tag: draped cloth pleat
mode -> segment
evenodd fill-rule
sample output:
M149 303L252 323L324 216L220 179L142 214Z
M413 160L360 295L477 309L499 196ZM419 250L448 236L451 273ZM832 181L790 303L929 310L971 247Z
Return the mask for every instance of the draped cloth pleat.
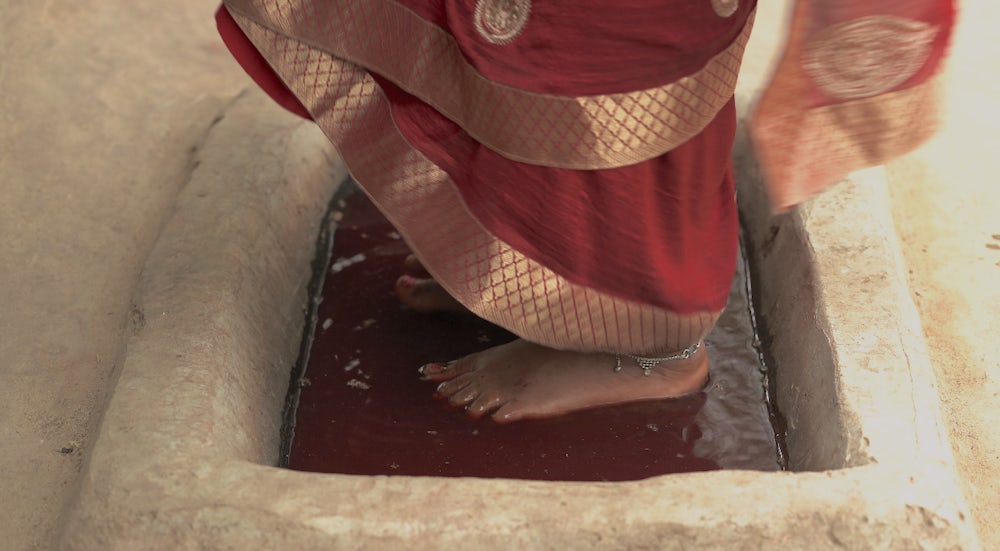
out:
M559 349L663 355L686 348L704 337L724 307L736 261L737 221L730 156L736 125L733 91L754 15L753 0L629 0L617 3L561 0L226 0L216 19L227 46L255 81L284 107L317 123L339 150L356 181L395 226L437 281L472 312L534 342ZM825 118L842 123L841 109L921 86L934 70L919 66L908 80L884 80L874 94L826 77L841 35L822 32L851 20L824 12L824 26L804 28L799 18L793 30L831 42L784 61L773 88L788 88L784 75L813 79L816 92L796 112L834 108ZM757 134L767 171L793 184L771 183L777 207L820 190L835 171L811 167L842 166L848 157L881 162L883 158L842 145L832 160L815 165L802 158L787 159L781 150L791 124L772 93L762 104ZM924 54L932 56L947 33L892 20L931 45L898 69L912 72ZM807 115L806 127L821 125L822 115ZM803 146L798 151L814 155L823 151Z

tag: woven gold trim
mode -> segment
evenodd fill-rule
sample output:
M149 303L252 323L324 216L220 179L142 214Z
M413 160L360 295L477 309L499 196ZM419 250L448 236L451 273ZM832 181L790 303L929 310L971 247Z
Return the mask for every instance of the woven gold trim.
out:
M474 139L509 159L532 164L569 169L604 169L634 164L661 155L700 133L732 96L753 19L752 13L738 38L700 70L667 85L634 92L576 97L548 95L523 91L488 80L467 62L452 36L393 0L226 0L229 11L311 46L311 55L326 54L352 62L389 79L463 127Z
M603 352L626 351L641 355L664 355L681 350L704 338L720 312L702 312L683 315L602 293L570 281L520 253L484 229L468 211L449 176L406 142L393 122L388 102L370 75L361 68L265 28L235 13L234 19L302 101L339 150L356 180L405 238L436 280L472 312L505 328L526 339L552 348Z

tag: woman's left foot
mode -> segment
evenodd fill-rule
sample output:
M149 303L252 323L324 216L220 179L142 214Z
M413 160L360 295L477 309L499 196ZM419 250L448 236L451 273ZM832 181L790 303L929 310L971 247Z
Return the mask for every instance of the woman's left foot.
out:
M585 353L555 350L519 339L463 358L448 364L431 363L420 369L423 379L439 383L436 394L455 406L464 406L471 417L476 418L492 413L492 419L502 423L531 418L553 417L579 410L627 402L675 397L700 390L707 380L710 365L703 346L690 359L662 362L646 376L633 359L622 355L623 370L615 373L615 355L603 353Z
M428 274L418 259L413 255L409 255L404 262L404 274L397 279L395 286L396 293L401 303L418 312L424 313L443 312L461 312L468 313L467 309L447 292L443 287Z

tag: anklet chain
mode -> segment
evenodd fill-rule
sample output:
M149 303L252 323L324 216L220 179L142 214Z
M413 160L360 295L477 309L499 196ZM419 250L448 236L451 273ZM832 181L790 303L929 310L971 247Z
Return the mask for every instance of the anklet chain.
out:
M635 360L646 376L651 375L651 370L663 362L688 359L694 355L702 345L702 340L676 354L669 356L658 358L641 357L630 354L616 353L615 356L616 361L615 372L620 372L622 369L621 357L626 356Z

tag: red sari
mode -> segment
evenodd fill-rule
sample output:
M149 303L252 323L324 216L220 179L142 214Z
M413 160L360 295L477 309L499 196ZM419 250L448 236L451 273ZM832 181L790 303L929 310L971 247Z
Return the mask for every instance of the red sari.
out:
M755 10L755 0L632 0L616 2L547 0L227 0L216 18L224 40L250 75L282 105L317 122L340 151L355 179L399 230L434 278L471 311L533 342L560 349L666 355L703 339L724 307L736 261L737 222L730 154L736 126L733 90ZM791 123L771 123L765 115L759 137L769 172L793 166L780 152ZM793 106L800 112L833 104L816 92ZM794 185L796 200L817 189L809 173L806 193ZM763 112L786 99L771 94L762 105ZM775 205L786 205L780 182Z

